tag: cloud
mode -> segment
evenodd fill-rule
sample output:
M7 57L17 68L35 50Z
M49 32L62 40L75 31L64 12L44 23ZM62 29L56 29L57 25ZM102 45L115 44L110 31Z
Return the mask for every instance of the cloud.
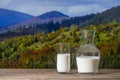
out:
M68 13L65 11L67 11L67 7L66 7L62 5L66 5L61 3L60 4L56 2L58 1L54 2L45 0L45 1L40 2L40 0L24 0L18 1L20 0L14 0L14 3L13 1L13 0L12 0L11 4L5 6L3 7L9 9L22 12L37 16L46 12L58 10L56 11L60 11L64 13Z
M105 10L107 9L97 4L92 4L90 5L78 5L69 7L69 11L68 12L71 16L76 15L76 16L80 16L88 14L100 12Z
M4 8L6 6L10 3L11 3L12 0L0 0L0 8Z
M97 13L95 12L103 11L114 6L119 5L120 5L120 0L0 0L0 8L4 8L8 9L22 12L37 16L43 13L56 10L59 11L60 11L70 16L77 16L84 15L92 13Z

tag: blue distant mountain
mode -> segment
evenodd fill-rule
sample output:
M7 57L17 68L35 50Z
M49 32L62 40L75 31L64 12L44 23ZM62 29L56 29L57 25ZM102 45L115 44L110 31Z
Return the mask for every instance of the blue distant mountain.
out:
M70 17L58 11L49 11L51 12L47 12L43 14L42 14L31 19L23 22L19 24L11 25L10 24L9 29L16 29L20 27L30 26L35 27L36 24L46 24L50 22L56 23L57 22L61 23L63 20L69 20L70 18Z
M20 26L21 25L30 25L36 23L34 24L38 23L43 24L43 23L47 23L51 21L56 22L57 21L61 22L62 20L67 19L70 17L58 11L55 11L47 12L43 14L36 17L33 16L25 13L15 11L11 10L4 9L0 8L0 30L7 30L9 26L11 28L16 28Z
M78 25L81 29L81 27L85 27L91 25L95 25L104 24L108 23L112 21L115 21L120 23L120 6L117 6L100 13L87 15L83 16L70 17L62 13L57 11L53 11L45 13L41 15L35 17L31 16L28 20L26 19L24 20L27 20L23 22L18 24L12 23L16 25L11 25L11 23L8 29L3 29L5 30L7 31L3 31L3 30L0 32L2 36L8 37L17 36L23 35L34 34L41 32L45 32L47 33L58 30L61 27L66 27L70 28L71 25ZM9 18L8 15L10 15L9 10L5 11L5 12L8 12L3 14L6 14L6 17L5 15L3 16L1 15L3 12L1 12L2 11L4 11L3 9L0 9L0 22L1 23L5 25L6 23L7 22L8 22L7 24L13 21L15 21L14 19L23 21L23 18L21 20L20 16L19 18L13 18L13 16L16 16L12 14ZM8 20L6 22L4 21L2 20ZM23 17L23 15L21 16ZM33 19L30 19L31 18Z
M37 16L41 19L47 19L52 18L63 17L67 17L65 18L70 17L58 11L50 11L52 12L48 12L43 14L39 16Z
M34 16L24 13L11 10L4 9L0 8L0 29L5 28L7 28L7 26L20 23L28 20L34 18Z

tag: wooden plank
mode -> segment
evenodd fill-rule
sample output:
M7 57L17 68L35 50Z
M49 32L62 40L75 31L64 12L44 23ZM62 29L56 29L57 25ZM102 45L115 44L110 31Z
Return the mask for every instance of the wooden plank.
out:
M0 80L94 80L92 79L97 80L120 80L120 69L100 69L98 74L78 74L76 69L72 69L70 73L68 74L60 74L55 70L57 69L0 69Z

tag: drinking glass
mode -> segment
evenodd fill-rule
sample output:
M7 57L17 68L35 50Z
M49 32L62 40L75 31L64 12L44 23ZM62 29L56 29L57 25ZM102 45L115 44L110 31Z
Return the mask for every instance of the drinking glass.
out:
M70 44L68 43L58 43L58 44L57 48L58 46L57 53L57 71L60 73L69 73L70 71Z

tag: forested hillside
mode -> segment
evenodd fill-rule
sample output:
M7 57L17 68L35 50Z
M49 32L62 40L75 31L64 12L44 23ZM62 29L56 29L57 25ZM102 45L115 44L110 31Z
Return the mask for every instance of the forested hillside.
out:
M81 24L81 26L87 26L91 24L96 25L102 24L106 24L112 21L120 22L120 6L116 6L118 7L114 7L103 12L96 14L95 17L94 17L91 19Z
M4 39L13 37L14 36L29 35L31 35L42 32L49 33L53 31L55 31L59 29L60 27L64 27L64 26L68 28L70 28L71 25L77 25L80 27L78 28L85 27L90 25L94 25L98 26L100 24L105 24L109 23L113 21L115 21L119 23L120 23L120 6L116 6L118 7L114 7L103 12L96 14L92 14L83 16L73 17L69 17L59 12L55 12L55 11L44 14L33 19L31 20L33 21L29 21L22 24L20 24L9 26L11 27L10 30L5 31L7 32L0 33L0 40L4 40ZM45 20L41 20L42 17Z
M12 30L8 30L7 32L0 33L0 40L5 40L3 39L9 38L15 36L27 35L31 35L42 32L49 33L53 31L55 31L59 29L59 28L63 26L64 28L64 26L70 28L70 26L74 24L75 25L79 25L84 22L90 19L96 15L92 14L90 15L89 15L78 17L72 17L68 19L62 20L62 22L59 22L61 20L57 20L59 18L55 18L55 20L54 21L56 20L57 22L55 22L49 20L51 19L48 20L47 18L48 22L49 23L45 23L41 24L40 20L38 19L33 22L33 21L27 24L11 26L13 29Z
M80 46L81 42L80 32L77 25L72 25L70 29L66 28L63 27L59 28L59 30L51 32L52 33L38 33L34 35L20 36L17 37L17 36L5 40L0 43L0 67L3 68L3 67L6 68L56 68L56 53L57 55L56 48L56 44L60 42L70 42L71 46L71 66L72 68L76 68L75 56L75 52L78 47ZM89 29L96 30L95 42L96 46L100 49L101 53L100 68L120 68L119 64L120 64L120 24L115 21L114 21L107 24L99 24L98 26L92 25L88 26L84 28L79 28L82 29Z

